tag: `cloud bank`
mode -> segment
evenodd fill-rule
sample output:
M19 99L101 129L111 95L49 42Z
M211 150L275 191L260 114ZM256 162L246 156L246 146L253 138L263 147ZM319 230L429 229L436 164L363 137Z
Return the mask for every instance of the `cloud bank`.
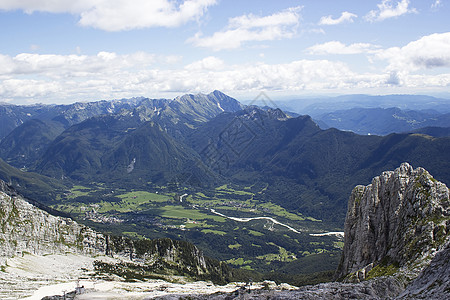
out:
M395 47L384 50L376 54L376 58L388 61L389 63L388 69L391 70L404 71L411 72L426 69L432 69L444 67L450 68L450 32L439 34L438 33L422 37L419 40L408 43L405 47Z
M137 96L158 96L164 93L192 93L209 91L215 89L234 94L267 91L282 91L291 93L308 91L313 92L353 92L357 90L371 90L402 87L410 92L415 89L444 89L450 87L450 72L435 75L427 71L439 68L450 68L450 32L425 36L402 47L381 49L371 44L356 44L346 45L336 41L314 46L309 49L314 55L321 52L347 54L364 54L371 58L386 62L386 68L363 73L354 71L345 62L320 59L302 59L280 64L256 63L228 65L223 59L211 56L180 66L167 64L175 59L142 52L126 55L120 55L110 52L101 52L96 55L45 55L24 53L14 56L0 55L0 101L40 102L46 103L84 101L92 100L125 98Z

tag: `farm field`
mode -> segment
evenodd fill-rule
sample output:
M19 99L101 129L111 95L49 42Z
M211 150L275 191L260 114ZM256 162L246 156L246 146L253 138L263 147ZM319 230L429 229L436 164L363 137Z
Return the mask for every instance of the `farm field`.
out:
M227 262L232 266L264 272L275 268L282 268L306 259L314 262L314 256L328 255L337 265L343 238L335 236L311 236L310 233L318 233L328 231L335 231L335 228L328 228L319 220L300 214L291 212L272 202L263 202L258 199L261 188L224 185L209 190L193 191L186 189L179 189L174 192L165 187L157 187L150 190L132 190L107 188L99 183L88 186L75 186L69 191L59 196L61 201L54 208L71 214L80 221L97 228L115 234L124 234L135 239L167 237L189 241L197 245L208 255Z

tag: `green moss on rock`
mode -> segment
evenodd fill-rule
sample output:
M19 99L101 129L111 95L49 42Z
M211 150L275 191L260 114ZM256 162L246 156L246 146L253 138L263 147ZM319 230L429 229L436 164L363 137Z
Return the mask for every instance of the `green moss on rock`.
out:
M399 269L399 265L396 263L387 263L383 260L382 262L370 270L367 274L366 278L367 280L383 276L391 276L395 274Z

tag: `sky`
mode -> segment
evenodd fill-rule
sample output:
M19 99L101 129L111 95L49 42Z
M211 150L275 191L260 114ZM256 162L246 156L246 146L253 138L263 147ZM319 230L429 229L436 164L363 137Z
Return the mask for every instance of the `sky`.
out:
M169 98L188 93L208 93L216 89L238 99L251 99L263 92L273 99L283 99L324 95L359 94L424 94L450 97L450 0L281 0L57 0L0 0L0 101L16 104L47 103L67 103L137 97Z

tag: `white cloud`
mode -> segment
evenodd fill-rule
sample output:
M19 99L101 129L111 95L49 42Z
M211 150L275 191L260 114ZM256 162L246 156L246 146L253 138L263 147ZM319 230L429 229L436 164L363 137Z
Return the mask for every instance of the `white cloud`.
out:
M355 54L368 53L372 53L376 52L379 46L367 43L357 43L346 45L338 41L332 41L321 44L317 44L313 46L306 49L307 53L315 55L338 54Z
M376 58L389 61L388 69L392 71L405 71L409 72L426 69L433 69L441 67L450 67L450 32L439 34L438 33L423 37L416 41L411 42L403 47L395 47L384 50L376 54Z
M223 31L215 32L212 36L204 37L199 33L187 41L198 47L211 48L215 50L230 49L235 49L241 47L243 42L256 41L267 41L287 38L291 38L296 34L299 23L300 13L301 7L294 7L271 15L262 17L256 16L252 14L236 17L229 19L228 26Z
M417 9L409 7L411 1L407 0L396 1L392 0L382 0L382 2L377 5L378 9L370 11L365 17L365 19L372 22L377 21L382 21L386 19L397 17L409 13L417 13Z
M319 25L335 25L347 22L352 23L354 18L357 18L357 15L346 11L344 11L339 18L335 19L333 19L331 15L329 16L322 17L319 22Z
M436 9L442 6L442 2L440 0L436 0L432 5L431 7L432 9Z
M57 82L44 82L39 80L21 79L9 79L0 81L0 95L5 98L22 99L41 99L41 101L36 102L45 102L45 99L54 95L62 90L64 88Z
M116 31L150 27L176 27L195 19L203 15L208 6L215 4L217 0L187 0L178 6L175 1L159 0L134 0L130 6L130 1L126 0L115 0L112 5L109 0L101 3L103 4L81 13L81 18L79 23L83 26L93 27L109 31Z
M386 82L386 84L391 85L398 85L400 84L400 80L398 72L394 71L391 71L388 78Z
M164 59L151 54L140 52L128 55L119 55L108 52L101 52L96 55L89 56L83 55L44 55L25 53L14 56L0 55L0 93L0 98L33 99L34 102L38 101L43 102L54 100L63 101L74 98L79 99L101 99L106 95L110 95L122 88L127 94L133 89L137 94L140 90L129 88L133 84L152 73L146 71L157 62Z
M7 10L22 10L28 13L32 13L36 11L55 13L70 13L80 16L79 24L83 26L92 27L108 31L117 31L151 27L176 27L192 20L196 20L204 14L208 7L216 4L217 0L186 0L181 2L172 0L133 0L132 2L125 0L60 0L56 1L52 0L25 0L21 1L13 0L0 0L0 9Z
M273 90L313 90L317 88L332 89L351 85L356 75L343 63L324 60L300 60L285 64L256 64L228 65L221 59L211 56L179 68L171 69L161 69L155 60L162 59L150 54L140 53L129 55L119 55L107 52L101 52L94 56L77 55L55 55L21 54L14 57L0 54L0 63L3 67L0 71L0 98L24 102L70 102L84 100L95 100L113 98L131 97L141 95L153 95L168 92L180 93L206 91L217 89L228 91L256 91L264 89Z

